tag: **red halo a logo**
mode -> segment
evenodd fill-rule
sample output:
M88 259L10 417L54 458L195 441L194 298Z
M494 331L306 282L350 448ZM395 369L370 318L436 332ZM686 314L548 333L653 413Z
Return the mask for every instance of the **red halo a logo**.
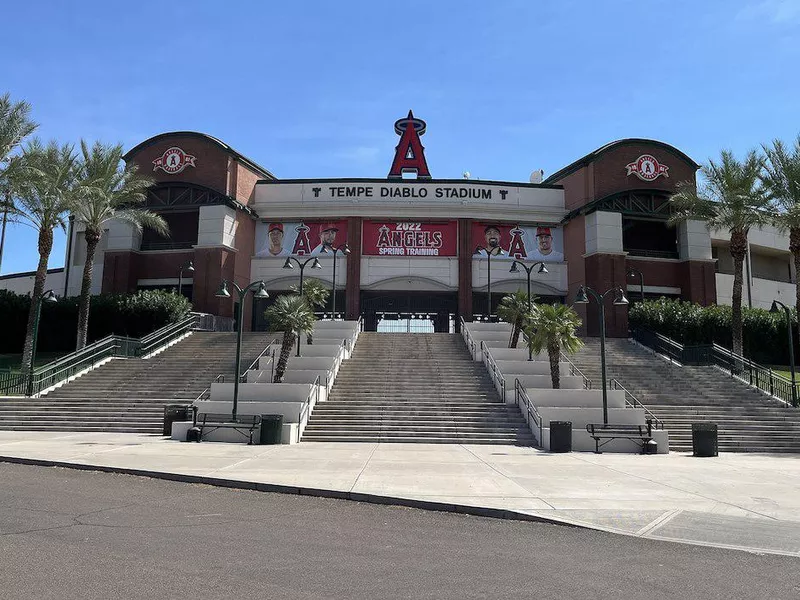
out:
M154 166L153 171L157 171L159 168L169 174L176 174L181 172L188 166L196 167L196 157L188 154L178 147L170 147L161 156L153 161Z
M660 176L669 177L668 172L669 167L660 163L656 158L648 154L643 154L636 161L626 165L627 175L636 174L642 180L650 182L655 180Z

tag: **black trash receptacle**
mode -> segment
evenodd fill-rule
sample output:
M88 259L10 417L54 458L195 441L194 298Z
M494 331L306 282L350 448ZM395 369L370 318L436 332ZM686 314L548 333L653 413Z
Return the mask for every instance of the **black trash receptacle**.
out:
M283 415L268 414L266 415L261 415L260 434L260 444L280 444L281 442L282 427Z
M178 421L192 421L192 414L191 405L177 404L169 404L164 407L164 419L162 435L166 436L171 435L171 431L172 423Z
M714 457L718 456L718 429L716 423L700 422L698 423L692 423L692 433L693 455L697 457Z
M572 448L572 423L568 421L549 421L550 433L550 452L571 452Z

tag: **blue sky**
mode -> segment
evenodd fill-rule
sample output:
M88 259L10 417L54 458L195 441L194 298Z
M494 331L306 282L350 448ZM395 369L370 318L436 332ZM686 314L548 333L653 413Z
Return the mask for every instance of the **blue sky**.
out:
M550 173L613 139L646 136L672 143L700 162L726 148L740 152L776 137L791 139L800 132L800 80L796 77L800 48L800 0L620 0L474 1L338 2L41 2L8 2L3 11L6 59L0 62L0 90L31 102L41 137L77 142L81 138L123 143L128 148L157 133L173 130L196 130L214 135L281 177L385 177L398 139L392 124L410 108L429 125L423 141L433 177L460 177L465 170L482 179L525 181L535 167ZM2 273L34 269L37 261L35 233L18 225L9 229ZM49 267L63 266L65 237L58 234Z

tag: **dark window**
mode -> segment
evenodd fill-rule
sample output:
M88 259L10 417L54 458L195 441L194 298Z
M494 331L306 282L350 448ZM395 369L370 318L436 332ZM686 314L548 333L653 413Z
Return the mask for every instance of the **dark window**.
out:
M666 221L656 220L649 220L630 218L623 218L622 224L623 232L623 249L633 256L638 256L660 258L678 258L677 229L667 226Z
M169 237L163 237L150 229L143 230L141 250L187 249L197 244L199 223L199 210L195 209L188 211L173 211L159 213L167 222L169 229Z

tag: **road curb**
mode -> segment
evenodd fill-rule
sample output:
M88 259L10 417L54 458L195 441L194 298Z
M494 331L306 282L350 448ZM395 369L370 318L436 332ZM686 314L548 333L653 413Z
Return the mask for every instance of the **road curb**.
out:
M0 462L35 466L67 468L77 470L122 474L172 481L254 491L337 499L374 504L400 506L410 508L440 512L447 512L498 519L533 522L591 530L603 530L598 528L565 520L518 512L510 509L501 509L432 501L374 494L298 486L254 482L205 476L88 464L63 461L6 456L0 456Z

